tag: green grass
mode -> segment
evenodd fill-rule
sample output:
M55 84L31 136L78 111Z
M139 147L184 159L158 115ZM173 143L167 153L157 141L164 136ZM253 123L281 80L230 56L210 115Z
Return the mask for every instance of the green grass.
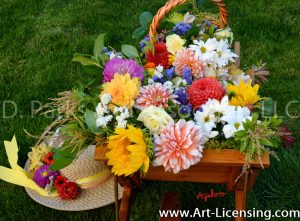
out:
M145 10L149 10L154 13L162 6L165 1L159 0L116 0L112 1L108 0L89 1L85 0L49 0L45 1L33 0L2 0L0 7L0 115L0 165L8 166L2 141L11 139L16 134L20 148L19 164L24 165L29 148L35 141L25 135L24 128L33 134L40 134L51 120L40 116L31 116L31 101L37 100L46 103L48 97L56 97L57 93L71 88L81 82L88 82L91 77L85 73L80 65L70 63L73 53L77 52L86 53L92 53L93 42L97 35L104 32L108 33L110 45L119 50L121 43L132 43L131 33L138 25L138 15ZM292 0L258 0L254 1L248 0L241 1L233 0L227 1L231 27L235 34L235 38L241 42L242 51L241 60L243 64L250 64L261 59L268 63L268 67L272 73L268 83L262 90L262 94L272 96L277 102L278 112L295 132L297 138L300 139L300 118L292 119L285 114L285 107L288 102L293 100L300 101L300 40L300 1ZM248 201L248 208L280 210L289 209L300 209L300 181L299 144L296 144L290 151L283 150L279 151L280 162L273 160L270 168L261 172L253 189L249 194ZM114 206L110 206L91 211L71 213L52 210L37 204L29 198L23 188L0 181L0 221L7 220L114 220ZM229 194L223 199L214 199L205 204L195 199L196 195L199 191L205 192L209 191L212 185L204 185L188 183L171 183L145 182L142 190L136 194L132 208L130 220L134 221L145 220L150 221L158 219L158 210L163 192L169 190L181 191L181 207L186 209L223 207L233 209L234 203L234 194ZM17 115L12 119L3 119L4 100L13 100L18 107ZM290 112L294 115L300 114L300 102L291 105ZM6 115L14 112L12 105L6 105ZM216 186L217 190L225 191L225 186ZM214 8L209 3L206 8Z

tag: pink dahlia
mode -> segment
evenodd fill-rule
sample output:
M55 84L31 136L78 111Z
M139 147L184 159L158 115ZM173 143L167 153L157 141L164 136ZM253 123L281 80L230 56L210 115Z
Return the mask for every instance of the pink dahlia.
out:
M158 166L163 165L166 172L172 171L177 174L180 170L184 170L189 168L189 167L198 163L202 157L202 150L203 148L200 143L202 136L202 131L198 128L192 120L187 122L181 118L176 124L171 124L163 129L160 135L155 135L154 137L155 155L154 166Z
M191 71L194 78L199 78L203 77L205 69L206 69L207 65L202 61L198 60L198 58L194 51L193 51L190 49L181 49L177 54L175 59L173 63L175 70L177 74L182 75L183 71L183 69L187 67L190 68Z
M172 94L169 90L165 89L161 83L154 83L156 84L152 84L142 87L141 87L139 96L137 97L135 106L140 109L143 109L152 106L160 107L164 108L168 106L168 100L170 99L174 100L176 96Z
M206 77L208 78L204 78L194 81L192 84L187 90L188 95L190 103L192 104L192 106L197 108L204 104L208 101L209 98L219 100L219 101L223 98L225 94L225 90L218 81L214 78Z
M115 74L118 73L122 75L129 73L131 77L132 78L136 77L141 79L142 81L144 80L143 67L139 66L136 61L129 59L125 59L116 58L112 59L106 63L104 68L103 75L104 77L103 82L109 82L113 79Z

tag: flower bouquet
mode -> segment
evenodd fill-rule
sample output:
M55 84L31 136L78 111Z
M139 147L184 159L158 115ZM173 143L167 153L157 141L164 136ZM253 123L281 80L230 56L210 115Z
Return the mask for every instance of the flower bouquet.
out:
M81 63L88 73L94 74L94 79L88 84L69 91L60 93L58 97L42 108L43 113L56 112L57 118L43 133L29 156L29 170L34 172L33 179L41 194L44 187L49 189L54 185L62 199L74 199L78 193L78 186L85 186L87 179L68 181L62 171L78 160L82 154L92 146L104 147L112 173L118 176L129 176L135 173L145 177L150 165L163 166L166 172L177 173L187 169L201 161L204 149L229 149L238 150L245 155L245 166L249 167L251 161L261 162L262 154L269 153L274 155L282 140L288 145L294 142L289 129L280 126L282 122L274 113L272 99L260 95L259 90L262 84L267 82L266 78L269 74L262 63L239 69L238 54L231 50L234 36L228 25L226 8L222 0L214 0L220 11L220 15L200 13L194 1L172 0L160 9L154 18L150 12L143 12L140 17L140 27L133 32L133 39L139 39L139 49L131 45L121 45L121 52L105 45L106 34L99 35L95 42L93 55L75 54L72 61ZM89 175L88 182L91 186L106 179L103 170ZM55 136L60 142L46 142ZM1 177L9 182L14 182L7 177ZM31 176L24 172L27 178Z
M220 15L204 14L199 12L194 1L168 1L164 7L160 9L154 18L150 12L143 12L140 17L140 27L134 31L133 38L139 39L140 51L131 45L121 45L121 52L104 47L104 35L100 35L96 41L93 57L76 54L72 61L79 62L89 70L92 66L97 68L97 74L102 71L101 79L102 83L96 93L100 100L94 111L89 109L84 122L90 123L89 130L93 131L99 142L95 145L106 146L106 157L113 173L119 176L123 175L128 176L139 171L144 175L147 171L150 164L154 166L163 166L166 172L176 173L200 162L204 148L223 149L221 148L240 150L246 157L245 167L253 160L261 161L261 156L267 152L276 156L274 150L280 145L282 134L279 129L282 122L273 114L271 98L263 97L259 94L261 84L267 82L268 71L264 70L264 64L240 69L236 63L238 56L231 48L234 37L232 32L228 25L226 8L222 1L214 1L219 7Z

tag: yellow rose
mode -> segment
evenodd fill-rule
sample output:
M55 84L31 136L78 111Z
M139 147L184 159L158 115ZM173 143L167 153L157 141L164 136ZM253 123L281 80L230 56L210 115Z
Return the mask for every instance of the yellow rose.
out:
M161 132L162 129L170 123L173 122L171 123L175 122L173 120L167 112L162 108L154 106L151 106L142 111L138 117L138 120L143 122L146 127L152 132L154 133L158 133Z
M174 55L176 55L177 51L183 48L183 46L185 43L187 41L181 38L178 35L174 34L173 34L166 37L166 44L168 52L169 52Z

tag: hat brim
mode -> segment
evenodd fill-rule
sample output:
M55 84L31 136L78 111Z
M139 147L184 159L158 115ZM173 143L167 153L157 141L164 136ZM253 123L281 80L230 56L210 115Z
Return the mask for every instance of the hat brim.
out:
M36 191L26 188L25 187L26 191L33 200L47 207L58 210L67 211L81 211L94 209L98 208L103 207L110 204L115 202L114 185L114 176L112 175L106 182L97 187L89 189L82 189L79 195L76 199L72 200L62 200L58 197L46 197L39 195ZM123 198L122 197L123 189L119 184L118 187L119 199Z

